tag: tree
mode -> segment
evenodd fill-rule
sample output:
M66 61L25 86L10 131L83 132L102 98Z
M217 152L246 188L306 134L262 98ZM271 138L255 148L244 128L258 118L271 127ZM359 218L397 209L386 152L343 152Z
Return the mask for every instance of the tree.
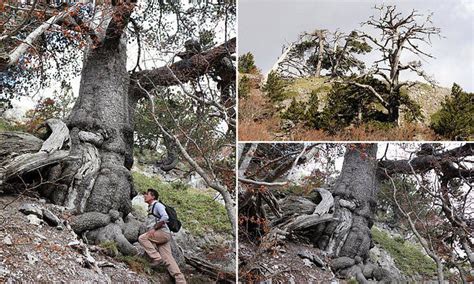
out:
M283 78L277 72L273 71L269 73L269 74L262 89L263 91L267 93L269 97L272 102L278 102L284 100L284 88L285 88L287 84Z
M431 198L420 199L423 203L417 208L427 208L434 207L442 213L437 216L451 227L451 246L464 251L467 258L458 257L456 261L466 263L466 258L472 268L472 238L473 232L470 226L472 219L471 212L465 209L472 203L470 184L474 175L471 158L474 154L474 149L471 144L456 146L448 149L431 144L421 145L416 157L397 159L387 159L385 154L380 160L376 158L378 144L347 144L345 147L344 160L340 174L336 180L314 190L311 196L301 197L292 205L289 199L275 203L272 199L261 197L260 204L257 197L262 191L249 190L239 198L239 211L242 220L260 220L258 224L266 224L269 228L255 228L255 224L249 227L264 235L257 240L263 243L274 243L288 238L304 239L324 250L330 256L333 270L346 277L353 276L360 282L366 282L368 277L377 277L378 281L388 277L388 272L378 268L378 273L367 273L368 269L375 270L367 262L369 250L372 246L370 229L373 225L379 190L382 184L398 176L406 176L415 180L416 190L421 190ZM282 166L282 160L291 159L290 165L300 158L291 151L295 145L287 144L286 149L279 149L279 155L275 157L275 151L262 144L258 156L254 156L253 171L264 168L270 173L274 174L278 171L278 178L283 178L288 168ZM418 230L419 240L439 265L439 279L443 279L442 270L442 250L444 246L435 246L442 241L447 242L442 238L432 243L434 249L423 239L428 238L428 231L422 230L415 226L423 224L415 220L416 216L408 214L407 207L402 206L395 186L392 194L396 198L394 202L400 204L395 209L412 218L413 228ZM267 216L264 204L275 214L271 221L266 220ZM279 208L284 206L288 208L293 205L291 213L278 213ZM271 190L266 189L265 196L272 196ZM427 179L433 172L437 178ZM433 190L422 189L428 184ZM286 146L272 146L277 149ZM246 213L255 214L250 216Z
M298 40L290 44L284 51L272 70L276 71L285 77L294 77L311 76L320 77L323 70L327 70L331 77L344 76L353 73L353 69L362 70L365 68L365 64L354 56L357 54L364 54L371 51L371 47L359 36L357 32L353 31L348 35L338 31L332 33L326 30L317 29L310 33L306 32L300 35Z
M474 113L474 94L465 92L462 89L459 85L453 84L451 91L451 95L445 98L445 100L442 104L441 109L431 116L431 127L436 133L445 137L451 140L470 140L474 139L474 123L473 119Z
M408 16L403 16L402 13L396 11L396 6L387 6L381 5L374 8L378 12L376 16L371 16L369 20L363 23L363 25L374 28L381 33L380 37L374 37L366 33L361 34L360 36L369 40L382 55L380 59L376 61L373 70L365 75L375 75L383 80L386 84L386 89L382 92L375 91L370 85L353 82L351 83L357 86L369 90L380 102L388 111L389 121L399 123L399 111L401 103L401 87L411 84L408 82L400 82L400 73L406 70L414 72L429 82L434 84L434 80L425 73L421 67L421 61L413 61L406 63L401 63L401 55L409 52L421 58L425 57L434 58L431 54L425 52L420 44L430 44L432 35L440 35L440 29L433 26L431 21L432 13L420 22L421 15L415 9ZM385 64L380 67L379 64Z
M46 31L59 22L63 23L61 40L69 35L87 47L82 66L79 95L64 127L58 119L47 123L53 132L43 144L44 151L18 157L13 161L11 156L4 156L0 178L2 185L16 182L25 173L32 171L48 178L48 184L42 187L42 193L55 203L64 205L75 214L71 224L77 233L87 232L90 241L108 239L118 241L121 252L132 255L136 251L130 243L138 237L138 230L126 237L122 234L127 225L133 226L126 217L131 210L131 198L135 196L130 170L133 164L134 114L137 102L150 94L159 87L182 86L187 83L198 85L203 77L212 79L218 87L213 97L191 93L187 94L201 103L212 104L219 116L225 117L224 121L231 129L236 117L233 108L232 86L235 82L235 71L229 72L228 66L236 47L236 38L228 39L227 20L232 21L235 14L235 5L208 2L189 7L173 2L150 2L141 10L133 3L112 1L112 5L104 4L93 8L92 19L80 12L90 6L77 3L63 11L53 11L49 20L40 22L31 33L8 53L8 66L14 66L12 73L25 63L25 58L32 58L28 48L42 35L47 35ZM200 37L202 51L186 48L185 54L180 53L182 59L175 62L173 57L163 66L145 70L141 68L140 50L145 48L163 53L175 52L180 44L193 47L194 43L183 44L187 39ZM205 28L195 29L199 21L213 18L217 21L224 19L224 44L211 46L213 42ZM128 27L133 27L138 48L137 64L131 71L127 71L127 48L125 35ZM156 24L147 30L138 23L156 20ZM123 227L113 222L121 217L127 221ZM164 15L175 15L179 21L172 20ZM7 135L3 139L16 139ZM12 38L9 33L5 38Z
M254 55L250 52L248 52L244 54L240 56L239 55L238 64L239 72L244 73L251 73L253 74L257 72L257 68L255 65Z

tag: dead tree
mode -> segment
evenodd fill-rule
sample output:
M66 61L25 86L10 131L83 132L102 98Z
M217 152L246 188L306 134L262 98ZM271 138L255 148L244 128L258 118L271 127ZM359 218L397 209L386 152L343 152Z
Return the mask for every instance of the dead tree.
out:
M388 109L389 121L398 123L399 117L399 111L401 100L400 89L410 83L408 82L400 82L399 78L402 71L409 70L414 72L429 82L434 84L434 79L428 76L421 68L421 61L413 61L405 63L401 62L401 55L409 52L421 58L426 57L433 58L432 55L422 50L424 48L419 44L427 44L431 45L431 36L440 35L440 29L432 26L432 13L420 21L420 19L424 16L414 9L407 17L396 11L396 6L385 6L374 6L377 11L377 16L371 16L369 20L362 25L374 28L376 31L381 33L381 37L375 37L364 32L360 36L367 39L382 53L382 57L374 62L374 68L368 74L378 76L387 84L386 93L382 95L369 85L359 84L357 86L369 90L378 98L383 98L381 104Z

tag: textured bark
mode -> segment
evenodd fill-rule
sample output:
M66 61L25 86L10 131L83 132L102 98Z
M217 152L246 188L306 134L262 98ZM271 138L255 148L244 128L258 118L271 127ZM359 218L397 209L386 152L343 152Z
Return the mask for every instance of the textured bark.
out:
M79 214L85 212L100 212L106 214L112 209L117 210L125 216L131 211L131 198L135 193L132 186L130 170L133 162L132 148L133 144L133 113L135 101L128 97L129 76L126 70L126 51L125 46L123 42L117 49L111 49L104 46L89 51L86 57L83 68L79 96L67 122L71 135L71 155L82 157L80 161L66 163L63 168L61 176L67 176L57 190L52 191L51 199L55 202L66 206Z
M347 151L344 158L344 162L340 176L336 183L333 193L335 205L335 210L334 217L339 219L328 224L318 242L320 248L325 249L335 257L339 257L346 256L352 258L359 256L363 259L368 258L368 252L371 244L370 229L375 208L376 196L377 189L376 182L376 168L377 164L375 158L377 148L377 144L361 144L350 147Z

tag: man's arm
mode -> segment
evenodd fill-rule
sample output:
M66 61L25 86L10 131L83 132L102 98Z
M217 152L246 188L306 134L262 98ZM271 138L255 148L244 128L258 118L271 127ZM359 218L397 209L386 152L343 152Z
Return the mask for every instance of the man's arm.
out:
M153 213L159 213L156 215L161 216L161 217L155 225L154 228L155 230L159 229L164 226L164 224L168 221L169 217L166 211L166 209L164 205L160 203L156 203L155 210L156 212Z

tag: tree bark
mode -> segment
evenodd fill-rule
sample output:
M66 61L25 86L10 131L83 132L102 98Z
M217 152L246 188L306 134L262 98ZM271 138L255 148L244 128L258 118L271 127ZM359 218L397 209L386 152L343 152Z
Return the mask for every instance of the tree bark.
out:
M377 188L376 181L376 160L377 144L359 144L357 145L349 145L345 155L341 174L336 183L335 187L332 191L334 198L335 211L334 216L337 220L328 224L318 242L319 247L326 250L335 257L339 257L346 256L352 258L359 256L363 259L367 259L371 243L370 230L373 223L373 217L375 209Z
M64 205L73 210L78 214L85 212L99 212L107 214L112 208L126 216L131 210L131 198L135 195L129 170L133 162L133 113L136 100L128 96L129 78L126 68L126 45L122 42L118 47L110 49L105 46L90 50L85 59L80 86L79 96L67 122L71 135L72 146L70 154L82 157L81 161L66 163L63 168L62 175L70 175L57 190L52 191L51 199L56 203Z

